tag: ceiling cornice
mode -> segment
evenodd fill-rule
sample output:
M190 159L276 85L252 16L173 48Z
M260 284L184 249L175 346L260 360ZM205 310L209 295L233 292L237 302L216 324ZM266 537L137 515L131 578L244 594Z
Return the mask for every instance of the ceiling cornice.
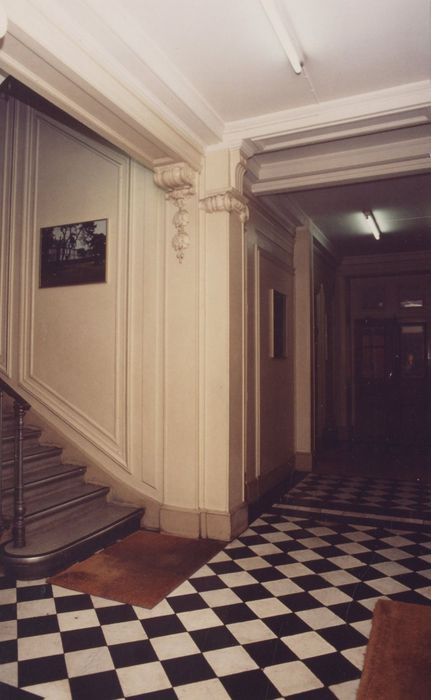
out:
M340 184L348 182L357 182L365 179L387 177L400 174L418 172L431 169L431 133L429 136L399 140L394 140L388 143L356 148L352 147L342 150L315 154L311 145L309 155L296 158L287 150L283 159L278 157L276 161L259 163L258 157L252 167L255 180L251 187L253 194L278 193L333 184Z
M239 138L252 139L256 146L256 151L275 150L285 147L283 140L287 134L299 134L303 132L326 128L326 134L319 140L369 133L376 128L371 121L378 118L387 117L389 122L379 125L378 130L420 123L416 118L409 120L409 112L431 107L431 80L414 83L378 91L306 106L229 123L225 124L224 139L225 144L237 142ZM371 120L368 129L364 120ZM360 123L357 130L354 125ZM313 141L313 134L309 138ZM306 143L311 141L301 141ZM280 142L275 141L279 138Z
M0 50L0 69L12 75L58 107L124 150L139 161L152 168L160 165L184 160L197 170L201 168L203 153L202 141L189 131L169 114L161 112L159 107L133 78L120 72L112 64L96 59L87 45L76 37L71 38L69 25L58 26L42 13L34 5L26 0L15 3L11 0L4 0L9 20L7 33ZM46 0L46 6L50 6L50 0Z

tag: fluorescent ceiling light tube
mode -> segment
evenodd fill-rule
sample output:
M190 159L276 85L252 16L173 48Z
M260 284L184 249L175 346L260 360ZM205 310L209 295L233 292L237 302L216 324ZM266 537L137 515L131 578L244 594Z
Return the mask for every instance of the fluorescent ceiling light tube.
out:
M7 31L8 20L6 12L4 7L2 3L0 3L0 39L4 37Z
M282 18L274 0L261 0L262 6L290 62L292 67L296 74L300 74L302 70L302 63L298 52Z
M380 238L381 233L374 216L371 211L365 211L364 216L366 220L371 233L373 234L376 239L377 240L381 239Z

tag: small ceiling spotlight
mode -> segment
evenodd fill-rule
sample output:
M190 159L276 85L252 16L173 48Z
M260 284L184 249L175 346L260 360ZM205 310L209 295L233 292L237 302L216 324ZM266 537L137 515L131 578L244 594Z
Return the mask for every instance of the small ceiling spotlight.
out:
M371 233L372 233L376 240L380 240L381 232L378 226L374 216L372 212L370 211L364 211L363 213L366 220Z

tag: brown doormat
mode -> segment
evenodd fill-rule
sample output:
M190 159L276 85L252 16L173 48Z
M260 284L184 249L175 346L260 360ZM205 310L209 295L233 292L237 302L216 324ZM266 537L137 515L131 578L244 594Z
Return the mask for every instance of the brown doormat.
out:
M382 599L377 602L374 610L371 633L366 652L364 667L356 700L429 700L431 696L431 606L412 604Z
M83 561L73 565L64 571L49 578L47 582L66 588L124 603L147 608L153 607L209 560L227 544L212 540L196 540L143 531L138 531L100 552Z

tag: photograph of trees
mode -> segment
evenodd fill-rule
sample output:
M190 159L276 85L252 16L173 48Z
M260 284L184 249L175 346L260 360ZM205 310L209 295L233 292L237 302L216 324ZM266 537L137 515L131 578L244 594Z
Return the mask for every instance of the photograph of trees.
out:
M41 228L40 253L40 287L51 287L106 282L106 253L107 219L96 220Z

